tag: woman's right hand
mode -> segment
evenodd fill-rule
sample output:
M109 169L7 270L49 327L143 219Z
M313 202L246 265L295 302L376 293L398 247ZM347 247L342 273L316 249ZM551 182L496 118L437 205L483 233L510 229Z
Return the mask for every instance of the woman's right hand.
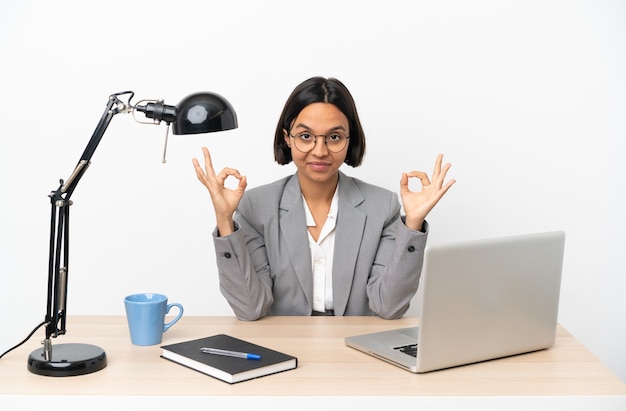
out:
M225 168L216 176L212 163L209 151L206 147L202 147L205 164L204 170L200 165L198 160L194 157L192 160L198 179L209 191L215 211L216 215L217 228L220 236L225 236L234 232L233 216L245 191L247 185L247 181L246 177L241 175L238 170L230 168ZM225 180L231 176L238 180L238 186L234 189L230 189L225 186Z

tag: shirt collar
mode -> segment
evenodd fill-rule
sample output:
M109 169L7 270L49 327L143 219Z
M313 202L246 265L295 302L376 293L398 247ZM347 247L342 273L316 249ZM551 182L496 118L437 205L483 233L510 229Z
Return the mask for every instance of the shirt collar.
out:
M336 221L338 210L338 188L339 184L337 184L331 203L327 218L327 222L332 221L332 225L334 226ZM302 195L303 201L307 227L308 226L315 226L316 224L313 217L305 198Z

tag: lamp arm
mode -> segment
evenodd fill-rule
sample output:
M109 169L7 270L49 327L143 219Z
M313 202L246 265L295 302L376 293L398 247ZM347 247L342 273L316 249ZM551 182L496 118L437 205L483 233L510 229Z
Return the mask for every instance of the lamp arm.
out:
M72 204L70 198L74 190L90 164L91 159L108 126L115 115L122 112L128 112L132 109L130 101L135 93L129 91L109 95L109 100L102 116L77 165L67 181L60 180L60 186L50 194L51 204L51 211L47 300L47 310L45 318L46 336L44 343L44 356L48 362L51 355L51 347L50 338L66 333L66 312L69 247L69 208ZM130 94L128 103L121 102L119 95Z
M113 117L117 114L123 112L129 112L132 108L130 101L134 94L131 90L126 92L116 93L109 96L109 100L100 120L75 169L66 182L61 187L63 193L66 193L66 200L70 197L79 181L89 165L90 161ZM130 96L127 103L122 102L118 96L130 93Z

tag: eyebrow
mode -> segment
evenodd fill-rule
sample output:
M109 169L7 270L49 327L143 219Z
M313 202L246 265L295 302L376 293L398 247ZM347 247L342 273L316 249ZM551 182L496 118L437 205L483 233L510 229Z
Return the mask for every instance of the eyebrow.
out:
M312 131L312 128L303 123L299 123L299 124L293 126L292 129L299 128L297 127L303 128L309 131ZM327 132L337 131L339 131L337 130L346 131L346 129L343 125L339 125L329 129Z

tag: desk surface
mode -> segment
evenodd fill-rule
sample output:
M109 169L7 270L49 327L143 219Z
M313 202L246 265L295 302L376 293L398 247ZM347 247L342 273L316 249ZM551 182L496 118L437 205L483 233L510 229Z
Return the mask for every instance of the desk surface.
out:
M298 369L231 385L160 358L160 346L139 347L131 344L125 318L121 316L73 317L68 320L68 333L52 343L78 342L98 345L107 351L108 367L98 372L82 376L57 378L34 375L27 370L26 363L30 352L40 347L37 336L0 360L0 395L29 396L33 395L162 396L396 396L626 396L626 385L563 328L559 326L555 345L548 350L418 375L400 369L345 346L344 336L415 325L415 317L390 321L372 317L270 317L254 322L241 322L232 317L184 317L164 335L163 345L223 333L294 355L299 359Z

